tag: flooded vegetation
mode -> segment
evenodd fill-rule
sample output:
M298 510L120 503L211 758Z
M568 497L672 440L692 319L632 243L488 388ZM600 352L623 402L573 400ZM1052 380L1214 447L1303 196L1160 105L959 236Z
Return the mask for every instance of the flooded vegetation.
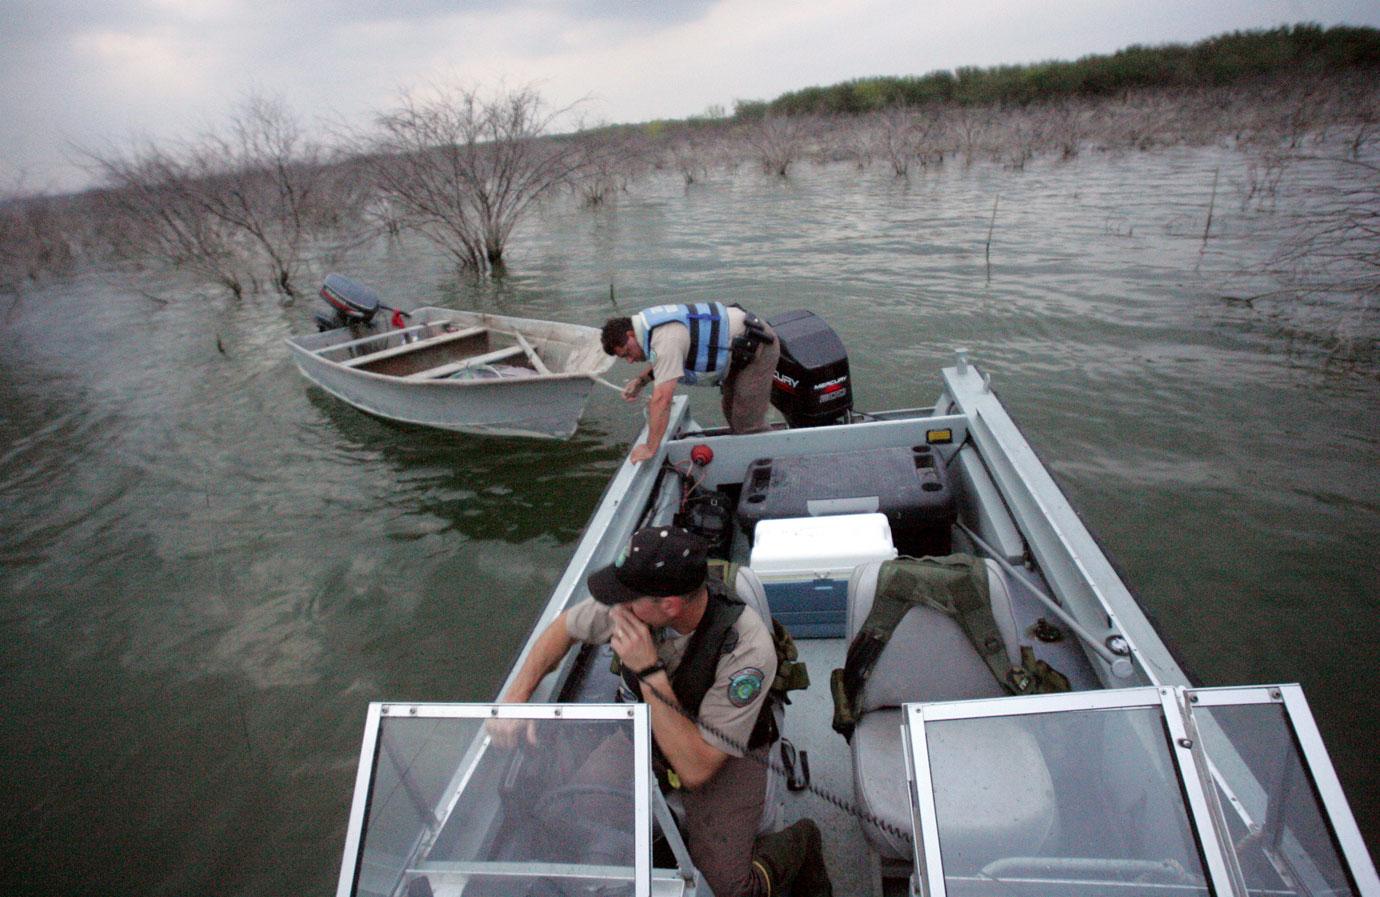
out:
M848 348L860 409L919 407L935 401L936 372L960 345L992 376L1005 404L1191 669L1204 683L1301 681L1365 833L1376 844L1380 786L1372 742L1380 715L1362 696L1377 684L1365 647L1375 642L1380 479L1380 310L1376 309L1380 143L1373 56L1351 65L1275 69L1221 84L1122 86L1108 93L845 109L744 104L691 120L550 135L549 110L531 92L486 93L439 152L364 122L357 140L323 145L282 105L261 99L241 107L234 125L176 147L127 147L100 157L103 186L75 196L12 195L0 208L0 507L0 571L7 684L21 709L0 723L11 766L0 880L11 890L63 893L324 893L334 886L368 700L490 700L560 575L591 510L642 422L612 393L595 398L575 439L559 444L444 436L385 426L303 384L282 340L311 329L311 295L328 270L358 276L400 308L431 304L588 324L667 298L736 300L766 317L807 306L829 320ZM449 159L439 192L513 172L512 214L486 223L471 205L445 206L402 178ZM523 154L500 167L482 113L501 108ZM694 396L696 417L716 421L716 396Z
M348 264L351 250L409 232L432 242L460 270L481 275L506 272L512 231L542 202L573 195L592 208L632 192L651 174L672 169L690 186L718 174L734 176L745 162L769 175L788 178L803 162L848 164L861 172L881 163L901 182L934 165L989 163L1017 173L1036 160L1066 162L1086 153L1115 155L1180 147L1228 147L1240 154L1247 184L1243 203L1271 213L1291 167L1324 152L1356 167L1336 194L1312 206L1267 266L1288 290L1373 293L1379 285L1375 247L1366 230L1376 213L1374 149L1380 139L1380 36L1373 29L1300 27L1225 35L1190 46L1138 47L1074 62L937 72L923 77L872 79L791 92L771 101L738 101L732 115L716 108L695 119L552 133L567 109L550 109L533 88L434 87L405 94L371 123L325 147L282 102L254 95L232 111L223 127L170 147L146 145L83 152L100 187L70 198L12 195L0 205L0 287L13 291L81 265L182 270L241 298L247 291L296 298L331 265Z

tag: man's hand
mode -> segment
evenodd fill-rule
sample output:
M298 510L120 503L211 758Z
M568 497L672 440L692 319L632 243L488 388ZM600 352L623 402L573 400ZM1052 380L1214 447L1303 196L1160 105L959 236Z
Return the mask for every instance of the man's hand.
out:
M642 375L638 375L628 381L622 391L622 395L625 401L632 402L636 401L641 391L645 385L647 379Z
M610 609L610 615L614 623L614 630L610 644L624 666L633 672L643 670L657 662L657 652L647 625L640 620L624 605L616 605Z
M505 750L515 748L523 738L530 745L536 745L536 721L532 719L492 718L486 721L486 729L494 744Z
M630 454L630 459L632 463L637 464L650 459L655 456L658 450L646 443L635 446Z

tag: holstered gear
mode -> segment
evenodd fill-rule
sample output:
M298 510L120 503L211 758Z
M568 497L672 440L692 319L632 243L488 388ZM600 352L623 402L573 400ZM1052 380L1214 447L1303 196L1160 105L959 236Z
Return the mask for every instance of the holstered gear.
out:
M832 897L833 891L823 857L821 832L813 819L802 819L783 830L758 838L754 848L753 867L765 886L759 892L767 897L778 897L788 893L797 897Z
M861 714L861 694L868 677L898 624L914 606L927 606L954 618L1002 687L1012 695L1070 691L1068 679L1035 656L1028 646L1021 647L1021 664L1010 666L1002 638L992 614L986 564L982 559L962 553L941 557L903 558L885 562L879 570L876 595L867 619L849 646L844 667L831 672L831 689L835 706L833 728L849 740Z
M756 315L745 311L745 333L731 340L731 365L729 371L729 376L751 363L756 356L759 346L773 344L776 338L767 331L765 324Z

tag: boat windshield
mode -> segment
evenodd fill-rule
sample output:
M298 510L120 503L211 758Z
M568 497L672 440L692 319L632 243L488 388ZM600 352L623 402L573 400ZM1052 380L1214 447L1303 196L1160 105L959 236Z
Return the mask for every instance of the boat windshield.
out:
M1251 689L1197 690L1145 688L907 706L905 734L912 781L917 877L927 895L1208 895L1344 895L1371 893L1357 883L1373 881L1375 873L1320 742L1298 737L1316 731L1296 686Z
M371 707L338 894L378 897L419 897L446 894L485 897L532 895L645 895L650 893L651 786L649 729L644 705L375 705ZM514 735L511 746L494 734L494 726L505 727Z

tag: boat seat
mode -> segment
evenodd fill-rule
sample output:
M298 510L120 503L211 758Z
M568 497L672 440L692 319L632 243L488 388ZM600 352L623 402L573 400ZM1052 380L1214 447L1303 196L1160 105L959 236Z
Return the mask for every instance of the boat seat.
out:
M856 800L863 809L901 832L910 832L912 825L901 736L902 704L1000 697L1006 694L955 619L931 607L919 606L911 609L897 626L861 691L861 715L851 740ZM849 581L846 632L850 640L859 632L871 611L882 561L857 566ZM1019 663L1018 633L1005 574L993 561L986 561L994 617L1010 662ZM864 820L864 835L885 859L910 861L912 848L905 839ZM1013 805L1021 800L1022 786L1016 781L1011 798Z
M452 362L411 374L401 378L408 382L438 379L448 377L464 369L506 360L525 353L520 346L512 346L457 361Z
M401 355L431 348L482 334L488 328L477 326L439 334L377 351L364 354L338 362L346 367L358 367ZM341 348L341 346L334 346L328 348Z

